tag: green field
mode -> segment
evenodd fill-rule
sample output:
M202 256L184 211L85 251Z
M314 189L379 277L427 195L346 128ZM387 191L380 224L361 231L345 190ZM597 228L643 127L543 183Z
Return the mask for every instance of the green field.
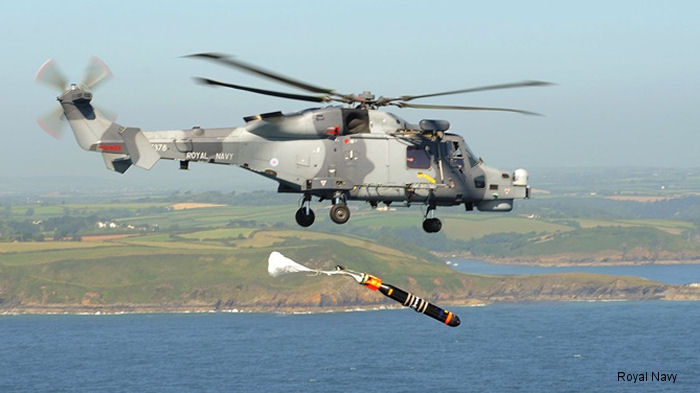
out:
M700 238L697 220L665 218L622 218L591 214L587 217L567 217L517 213L502 214L465 212L460 209L440 209L438 213L443 222L443 231L438 234L425 234L420 227L422 215L420 206L409 209L399 208L388 211L375 211L362 204L352 204L352 219L341 227L330 222L324 205L315 205L317 221L311 229L300 229L292 217L297 206L288 204L223 206L174 210L171 203L157 201L139 202L127 201L100 204L64 203L57 205L25 205L5 206L5 220L0 220L0 239L13 240L76 239L115 234L148 235L137 240L127 238L119 241L136 246L152 246L157 241L169 244L174 240L191 243L190 248L233 246L238 245L257 230L272 228L294 230L301 234L312 231L382 242L391 247L409 249L416 255L427 256L427 251L455 252L493 258L563 254L589 254L614 253L614 259L627 258L634 260L673 259L700 260ZM41 245L39 240L35 246L0 243L0 251L31 247L61 249L67 245ZM568 199L554 199L547 204L553 208ZM94 242L84 242L76 247L95 248ZM97 221L109 223L115 228L99 228ZM528 208L526 202L521 210ZM602 201L605 205L613 201Z
M536 220L519 217L498 217L474 218L456 218L450 217L444 220L444 226L445 234L449 239L458 240L470 240L480 238L484 236L496 233L505 233L509 232L518 233L543 232L547 233L566 232L573 230L572 227L555 223L540 220Z
M237 247L247 243L251 237L270 245L279 240L273 236L257 235L257 231L274 229L292 231L299 239L317 236L311 234L322 233L353 239L360 239L407 251L422 258L431 258L430 252L455 253L489 259L508 258L512 264L519 255L534 263L541 257L583 261L593 254L597 260L628 261L680 260L694 262L700 260L700 236L697 197L694 193L652 203L612 200L604 196L571 197L551 194L528 201L519 201L513 213L464 212L463 208L440 208L437 212L443 223L443 231L437 234L425 234L421 227L424 206L418 205L408 209L398 206L387 211L373 210L363 203L351 203L351 220L344 225L334 225L328 218L328 203L313 203L317 221L309 230L298 227L294 220L295 204L290 204L288 196L262 192L238 195L211 192L198 194L179 193L149 197L138 200L111 201L102 204L96 203L45 202L30 204L5 205L0 217L0 250L32 245L5 245L12 241L73 240L86 239L79 247L94 248L95 236L116 235L140 235L109 242L144 247L171 246L173 242L187 243L190 250L205 248ZM212 203L220 206L179 210L174 208L176 203ZM68 247L64 245L36 245L57 249ZM8 257L8 263L14 263L16 257ZM227 200L237 201L235 205L226 204Z

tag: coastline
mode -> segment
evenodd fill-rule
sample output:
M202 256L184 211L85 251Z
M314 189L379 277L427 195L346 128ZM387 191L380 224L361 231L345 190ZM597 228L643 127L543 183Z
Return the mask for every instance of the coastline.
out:
M307 305L274 307L266 305L256 306L245 306L230 308L219 308L214 304L131 304L97 305L46 304L42 305L38 304L17 305L10 307L0 307L0 316L23 315L87 315L91 316L106 315L159 314L196 314L219 313L263 313L286 314L290 315L380 311L387 310L409 309L409 308L382 302L378 303L354 304L341 307L333 306L311 306ZM564 302L614 302L637 301L700 301L700 288L689 286L669 286L664 292L651 296L591 296L561 295L528 296L520 298L512 295L504 295L496 296L486 299L444 299L439 301L441 306L450 307L482 307L498 303L541 303Z

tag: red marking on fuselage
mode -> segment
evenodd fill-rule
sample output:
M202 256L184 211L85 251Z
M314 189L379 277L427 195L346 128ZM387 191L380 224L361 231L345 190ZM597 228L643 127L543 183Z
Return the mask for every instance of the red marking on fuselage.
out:
M100 150L109 151L120 151L122 150L122 146L120 145L103 145L101 144L96 147Z

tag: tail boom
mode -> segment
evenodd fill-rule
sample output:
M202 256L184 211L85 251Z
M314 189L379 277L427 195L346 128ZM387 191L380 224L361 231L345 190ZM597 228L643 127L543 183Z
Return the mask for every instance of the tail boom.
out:
M122 126L104 116L91 105L92 93L73 85L58 98L66 117L79 145L85 150L101 152L108 169L123 173L132 165L146 169L150 169L161 156L153 148L141 129Z

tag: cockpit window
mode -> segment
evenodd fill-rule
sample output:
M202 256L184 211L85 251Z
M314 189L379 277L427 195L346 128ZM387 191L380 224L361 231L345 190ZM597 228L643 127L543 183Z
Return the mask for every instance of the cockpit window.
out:
M474 178L474 184L476 188L485 188L485 176L483 175L481 175Z
M464 159L468 160L470 168L478 164L478 160L476 156L470 149L468 145L462 140L453 140L449 142L449 157L452 161L453 165L464 167Z
M425 169L430 168L431 164L431 160L429 155L422 147L418 146L408 146L407 148L406 163L408 168Z
M461 170L464 166L464 155L462 150L458 141L452 141L450 147L450 160L452 165L457 167Z
M451 158L459 159L463 158L463 153L460 148L459 143L458 141L452 141L452 156Z
M471 150L468 145L464 144L463 146L466 151L470 166L473 167L477 165L478 164L478 160L476 156Z

